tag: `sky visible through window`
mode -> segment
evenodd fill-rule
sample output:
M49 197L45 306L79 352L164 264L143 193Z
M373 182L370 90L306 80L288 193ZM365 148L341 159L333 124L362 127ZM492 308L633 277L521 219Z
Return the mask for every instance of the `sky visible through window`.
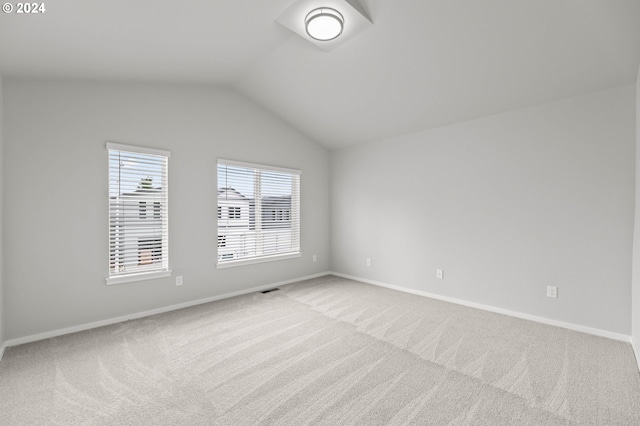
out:
M254 190L253 181L242 179L236 177L247 171L247 168L224 165L218 165L218 189L231 187L246 197L250 199L254 198ZM291 196L292 187L292 179L290 174L268 171L262 171L263 184L262 187L262 197L281 196Z
M156 162L148 162L149 155L130 152L121 152L119 158L114 156L110 156L109 161L109 168L110 174L109 179L110 197L116 197L120 195L133 193L143 185L143 180L151 179L151 186L159 189L162 185L162 165Z

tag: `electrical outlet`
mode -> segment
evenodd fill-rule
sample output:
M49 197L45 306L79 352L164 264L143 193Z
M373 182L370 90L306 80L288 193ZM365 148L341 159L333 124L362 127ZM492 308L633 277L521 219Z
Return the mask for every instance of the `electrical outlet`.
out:
M314 254L312 257L312 261L315 262L317 261L317 255Z
M371 267L371 260L372 259L368 258L366 260L366 265L367 267Z
M547 286L547 297L553 298L557 298L557 287L555 286Z
M183 283L183 276L177 276L176 279L176 286L181 286Z
M439 279L443 279L444 277L444 273L443 269L437 269L436 272L436 277Z

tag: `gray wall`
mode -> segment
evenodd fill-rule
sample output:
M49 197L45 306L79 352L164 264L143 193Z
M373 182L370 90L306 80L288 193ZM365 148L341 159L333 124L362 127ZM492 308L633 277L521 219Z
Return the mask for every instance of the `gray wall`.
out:
M637 166L640 165L640 67L636 83L636 106L635 110L636 124L636 148L635 193L636 197L635 202L635 220L634 239L633 262L632 315L632 335L633 343L638 355L640 350L640 168ZM637 360L640 366L640 359Z
M12 302L6 306L6 338L11 339L120 316L322 272L329 269L329 155L327 150L295 131L233 91L203 86L179 86L24 80L5 78L5 224L5 297ZM226 269L216 271L216 161L217 157L302 169L302 258ZM108 264L107 223L107 163L106 140L170 150L170 264L175 274L170 278L110 286L105 285ZM184 286L175 287L175 275L184 275ZM312 263L312 254L317 254L318 262Z
M332 228L332 269L337 272L504 309L629 335L631 331L631 262L634 210L635 86L626 86L383 141L332 152L331 212ZM546 298L546 285L558 285L558 299ZM436 280L435 269L444 268L445 280ZM372 258L372 267L366 267L365 258Z
M4 278L3 234L3 216L4 212L3 205L3 196L4 182L3 178L4 174L3 143L4 128L3 123L3 80L0 74L0 347L1 349L5 341L5 319L4 296Z

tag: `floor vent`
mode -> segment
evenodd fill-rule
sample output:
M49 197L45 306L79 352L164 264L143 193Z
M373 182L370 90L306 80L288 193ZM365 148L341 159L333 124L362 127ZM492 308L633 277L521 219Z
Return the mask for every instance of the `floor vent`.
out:
M281 290L278 288L271 288L273 289L270 289L266 290L260 292L263 294L269 293L271 292Z

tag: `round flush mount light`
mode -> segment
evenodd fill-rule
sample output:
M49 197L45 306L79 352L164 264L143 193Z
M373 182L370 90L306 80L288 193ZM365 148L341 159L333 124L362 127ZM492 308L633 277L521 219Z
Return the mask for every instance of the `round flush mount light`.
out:
M335 39L342 34L344 23L344 18L339 12L331 8L317 8L308 13L305 19L305 28L308 35L312 38L319 41L327 41Z

